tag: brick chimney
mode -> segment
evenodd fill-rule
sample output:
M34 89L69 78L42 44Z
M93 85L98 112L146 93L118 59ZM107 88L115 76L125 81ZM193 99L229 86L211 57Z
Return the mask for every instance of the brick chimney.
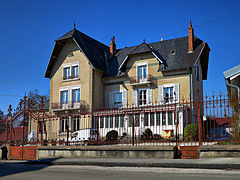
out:
M113 36L112 40L111 38L110 49L110 54L113 55L116 50L115 37Z
M194 33L193 35L194 31L192 27L191 21L189 22L188 35L188 53L193 53L194 51L193 52L194 48L193 45L194 37Z

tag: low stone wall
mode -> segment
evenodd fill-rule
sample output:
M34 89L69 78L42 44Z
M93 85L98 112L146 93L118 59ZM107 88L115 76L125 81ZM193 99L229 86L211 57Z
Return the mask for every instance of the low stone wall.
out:
M59 146L53 147L54 146L48 147L43 147L38 147L37 155L38 159L49 158L66 158L64 157L71 158L77 157L82 158L169 158L173 159L174 155L173 146L154 146L150 147L146 146L84 146L86 147L78 146L63 147Z
M199 147L200 157L201 158L212 158L229 157L240 157L240 145L212 145L210 146L203 146Z

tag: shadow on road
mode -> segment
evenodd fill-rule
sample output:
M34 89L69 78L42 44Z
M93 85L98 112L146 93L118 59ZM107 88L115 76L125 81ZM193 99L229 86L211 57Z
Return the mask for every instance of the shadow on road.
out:
M52 158L50 159L44 159L45 163L46 164L38 164L37 161L17 162L6 161L2 162L0 160L0 177L2 177L15 174L31 171L34 171L42 169L47 167L51 165L52 162L58 159L59 158Z

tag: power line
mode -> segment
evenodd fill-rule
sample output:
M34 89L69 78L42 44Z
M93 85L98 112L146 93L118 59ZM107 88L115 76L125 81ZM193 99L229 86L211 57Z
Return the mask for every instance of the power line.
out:
M205 25L218 21L219 21L226 18L239 14L240 14L240 10L236 11L230 14L220 17L207 21L196 25L193 25L193 28L195 28ZM181 30L180 30L176 32L165 35L165 37L171 36L179 33L184 32L188 29L186 28Z
M7 82L1 83L0 82L0 86L11 84L22 81L30 79L41 76L44 74L39 74L37 75L31 76L19 79Z

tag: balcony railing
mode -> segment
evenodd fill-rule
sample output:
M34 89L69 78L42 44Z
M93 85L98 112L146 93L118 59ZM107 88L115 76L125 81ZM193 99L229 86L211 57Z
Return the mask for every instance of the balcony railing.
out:
M152 75L147 75L147 77L145 78L140 78L137 76L133 76L129 78L130 80L130 84L134 85L143 84L150 84L152 80Z
M83 111L88 111L89 109L89 105L83 100L78 101L80 102L70 101L66 102L68 103L63 103L59 102L51 103L51 108L54 110L74 109L79 109Z
M63 80L70 80L79 78L79 75L74 75L70 76L63 76Z

